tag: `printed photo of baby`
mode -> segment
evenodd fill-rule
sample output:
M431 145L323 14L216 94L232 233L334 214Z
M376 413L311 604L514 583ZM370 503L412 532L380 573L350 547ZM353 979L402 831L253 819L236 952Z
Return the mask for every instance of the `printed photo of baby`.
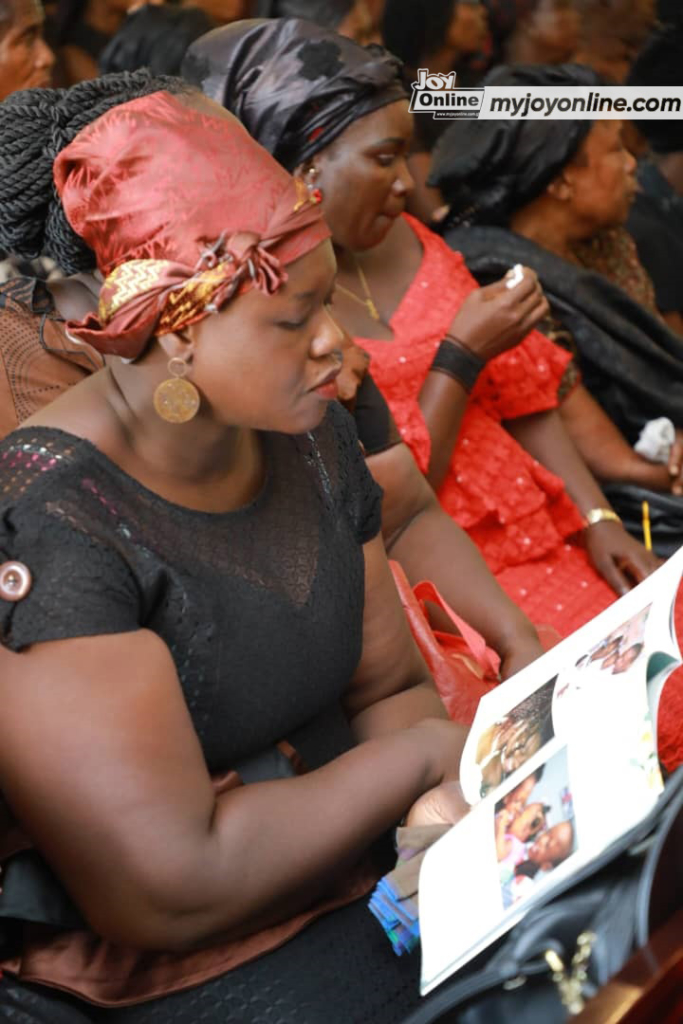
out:
M597 666L600 671L607 671L614 675L625 673L634 665L644 650L644 633L652 605L648 605L630 619L623 623L587 652L582 658L577 661L575 667L579 670Z
M566 749L562 749L544 764L536 769L498 802L495 809L495 840L503 905L506 909L532 893L542 881L549 877L557 866L566 860L576 849L577 841L571 793L568 776Z
M554 737L552 717L552 698L557 675L522 701L500 720L484 731L479 738L475 760L481 771L480 796L484 796L512 774Z

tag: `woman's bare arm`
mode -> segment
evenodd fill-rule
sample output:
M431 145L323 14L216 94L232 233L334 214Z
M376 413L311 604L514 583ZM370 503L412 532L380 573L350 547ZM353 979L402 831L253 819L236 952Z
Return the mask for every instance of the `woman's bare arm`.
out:
M561 416L567 430L578 451L593 474L601 481L627 482L658 491L670 491L671 477L666 465L653 463L645 459L634 450L612 421L584 387L579 384L560 405Z
M423 793L456 773L465 730L449 722L408 629L386 561L380 538L366 545L365 653L349 692L349 708L360 745L319 770L291 779L253 784L216 797L167 647L150 631L40 643L17 655L0 648L0 786L9 804L96 931L112 940L144 948L179 949L201 944L221 935L240 935L282 919L307 906L387 828L397 821Z
M558 410L551 410L506 422L507 429L530 454L564 481L569 495L584 515L591 509L609 507L609 503L568 435ZM654 570L660 564L657 558L629 535L618 522L602 521L584 530L585 543L596 569L618 594L624 593Z
M450 334L484 363L518 344L547 313L548 304L540 289L536 275L525 269L524 278L516 288L508 289L503 280L475 290L464 300L450 328ZM440 371L432 370L427 376L419 396L419 403L431 437L431 454L427 478L436 491L441 486L449 466L454 446L457 440L468 396L460 381Z
M308 906L337 873L355 861L372 840L397 820L425 790L439 783L450 760L451 733L447 722L426 722L362 744L318 771L297 778L253 784L216 797L167 648L155 635L144 630L131 634L43 643L19 655L0 649L0 697L4 708L0 728L0 783L9 804L98 934L142 948L178 949L197 945L223 934L243 934Z
M540 656L542 649L535 628L524 614L508 597L496 581L476 547L464 531L441 508L434 492L420 472L408 447L400 444L366 459L368 467L384 491L382 511L383 533L389 556L400 562L412 584L428 578L432 581L452 608L477 630L501 657L501 672L506 678Z

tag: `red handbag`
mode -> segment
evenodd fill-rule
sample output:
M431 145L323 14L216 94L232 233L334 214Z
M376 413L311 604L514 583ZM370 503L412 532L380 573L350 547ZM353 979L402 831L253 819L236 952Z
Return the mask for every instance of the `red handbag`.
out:
M480 698L500 682L499 670L500 659L497 653L487 646L482 636L455 613L430 581L422 581L412 588L401 566L395 561L390 562L396 586L414 638L429 668L441 697L451 719L464 724L471 724ZM460 635L434 630L430 624L426 609L426 601L438 606L454 624Z

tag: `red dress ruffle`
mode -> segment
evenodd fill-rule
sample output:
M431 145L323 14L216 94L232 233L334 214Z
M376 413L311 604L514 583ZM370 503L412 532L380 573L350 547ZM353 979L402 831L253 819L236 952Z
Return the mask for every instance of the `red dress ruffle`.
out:
M558 407L558 388L571 356L535 330L518 347L491 360L482 372L468 404L446 477L438 494L443 508L469 533L502 587L533 621L548 623L565 637L615 601L615 593L593 568L577 537L583 518L565 491L564 482L533 459L504 428L503 421ZM465 297L478 286L461 257L421 223L406 214L406 219L423 246L422 264L390 322L394 340L354 339L372 356L371 373L390 406L402 437L424 473L429 465L431 439L417 400L435 354ZM683 688L677 674L666 686L659 723L660 753L669 768L683 760ZM676 618L680 637L683 633L683 607L679 601Z

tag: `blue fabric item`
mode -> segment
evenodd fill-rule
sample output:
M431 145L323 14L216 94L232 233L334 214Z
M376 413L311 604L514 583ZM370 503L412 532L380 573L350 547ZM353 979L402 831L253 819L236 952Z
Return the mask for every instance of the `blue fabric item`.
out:
M420 935L417 903L413 896L402 897L392 883L389 876L385 876L377 885L368 904L370 911L380 923L391 942L394 952L399 956L413 951L419 942Z

